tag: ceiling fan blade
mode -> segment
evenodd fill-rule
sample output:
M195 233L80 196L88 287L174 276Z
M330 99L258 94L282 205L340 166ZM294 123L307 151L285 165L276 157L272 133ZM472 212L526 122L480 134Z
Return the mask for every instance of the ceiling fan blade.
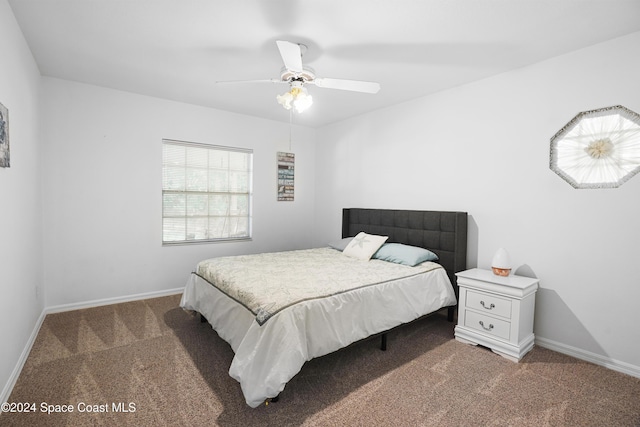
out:
M327 78L316 78L312 83L319 87L325 88L345 90L376 94L380 89L380 85L376 82L371 82L350 80Z
M288 70L296 72L303 72L301 49L300 51L300 45L286 41L276 41L279 50L285 66Z
M254 80L246 80L224 81L217 81L214 83L219 84L225 84L246 83L287 83L279 79L258 79Z

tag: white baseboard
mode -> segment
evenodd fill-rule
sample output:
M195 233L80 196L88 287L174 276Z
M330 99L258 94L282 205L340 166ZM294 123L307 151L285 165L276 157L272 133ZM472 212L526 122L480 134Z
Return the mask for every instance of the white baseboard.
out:
M47 314L64 312L87 308L114 304L172 295L183 293L184 288L177 288L168 290L151 292L120 297L110 298L79 303L67 304L49 307L45 307L39 317L20 357L9 379L4 387L0 396L0 403L7 402L27 359L33 345Z
M166 296L178 294L184 292L184 287L161 291L156 291L147 293L130 295L121 297L116 297L90 301L53 306L45 308L46 314L56 313L88 308L121 303Z
M29 354L46 316L45 310L43 310L40 315L18 361L5 386L0 397L0 403L7 402L20 374Z
M535 337L535 344L548 349L564 354L614 370L634 377L640 378L640 366L633 365L598 354L541 337Z

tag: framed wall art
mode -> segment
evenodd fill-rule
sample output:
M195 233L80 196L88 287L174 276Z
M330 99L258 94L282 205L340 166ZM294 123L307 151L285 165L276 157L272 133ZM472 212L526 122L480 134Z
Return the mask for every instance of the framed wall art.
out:
M550 168L576 189L616 188L640 172L640 115L625 107L618 105L579 113L557 133L551 138L550 159Z
M10 161L9 138L9 128L8 109L0 102L0 167L4 167L6 168L10 167Z
M294 201L294 181L295 175L294 171L295 163L295 153L278 152L277 155L278 175L277 180L278 178L277 201Z

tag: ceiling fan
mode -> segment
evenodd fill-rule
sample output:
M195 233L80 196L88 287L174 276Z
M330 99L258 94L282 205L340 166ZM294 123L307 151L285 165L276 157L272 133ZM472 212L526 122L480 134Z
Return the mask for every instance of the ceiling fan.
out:
M305 85L315 85L322 88L335 89L376 94L380 88L379 83L375 82L316 77L315 72L302 64L302 57L307 48L304 44L293 43L288 41L276 41L284 65L279 79L232 81L221 81L215 83L237 83L256 82L287 83L290 87L289 91L276 97L278 101L285 109L289 110L293 107L298 113L306 110L312 103L312 98L307 92Z

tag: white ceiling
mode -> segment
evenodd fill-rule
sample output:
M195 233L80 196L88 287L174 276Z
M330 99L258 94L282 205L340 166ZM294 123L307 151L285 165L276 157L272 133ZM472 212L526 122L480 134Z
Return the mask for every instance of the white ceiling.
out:
M294 123L316 127L490 76L640 30L640 0L261 0L8 0L42 74L59 78L288 122L290 113L277 104L274 96L287 90L284 84L254 83L219 85L215 81L279 78L282 64L275 40L287 40L309 46L302 62L314 69L318 77L379 81L382 90L376 95L309 87L315 103L309 110L293 117Z

